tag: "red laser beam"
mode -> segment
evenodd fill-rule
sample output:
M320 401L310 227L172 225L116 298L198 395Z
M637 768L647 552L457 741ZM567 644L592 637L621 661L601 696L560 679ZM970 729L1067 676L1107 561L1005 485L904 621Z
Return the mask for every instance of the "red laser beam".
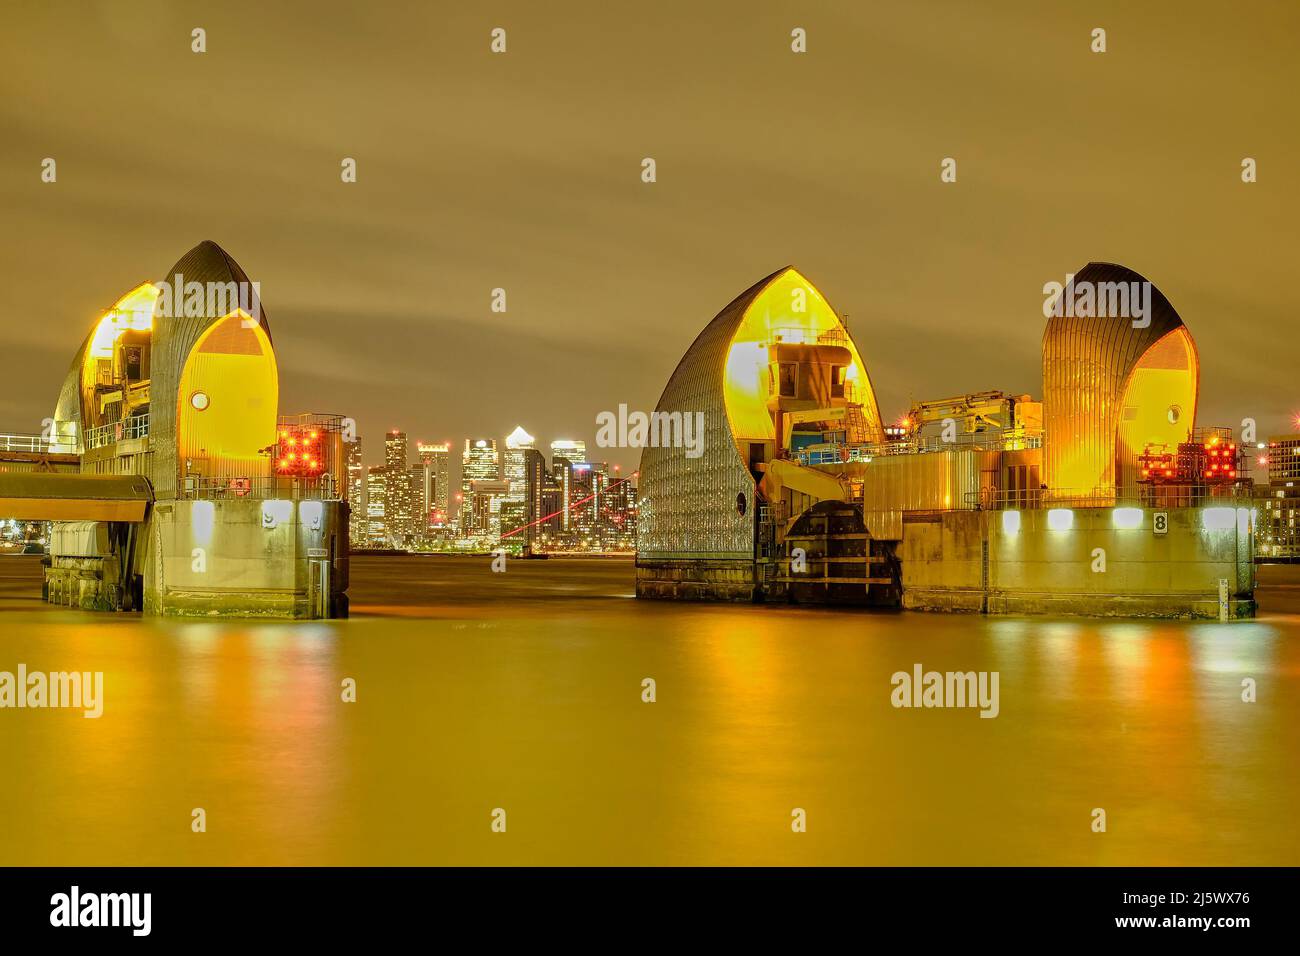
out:
M563 514L566 509L562 509L501 535L503 539L535 525ZM637 477L639 473L635 473L611 483L603 490L607 492L618 485ZM587 497L572 503L568 511L596 498L600 493L599 491Z

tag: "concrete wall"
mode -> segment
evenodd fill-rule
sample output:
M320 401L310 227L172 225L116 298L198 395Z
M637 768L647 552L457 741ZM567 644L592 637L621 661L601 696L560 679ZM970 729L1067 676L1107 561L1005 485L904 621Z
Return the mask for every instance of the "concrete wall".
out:
M342 502L234 498L211 501L177 500L156 502L144 532L145 544L139 564L144 570L145 611L164 615L231 616L297 618L346 615L347 559L347 505ZM313 606L312 563L329 564L329 595L324 599L325 613Z
M754 563L750 560L708 560L702 559L656 560L638 558L636 565L636 594L638 598L716 601L752 602L755 596L754 579Z
M1218 617L1218 580L1229 580L1230 617L1254 614L1252 549L1248 515L1238 510L1228 528L1206 530L1202 508L1168 509L1168 533L1156 536L1152 529L1153 510L1142 509L1139 528L1115 528L1113 508L1075 509L1070 530L1051 528L1048 510L1025 510L1008 520L1002 511L951 512L905 521L900 552L906 608L1016 614L1077 614L1115 616ZM1100 560L1094 549L1104 551L1104 572Z

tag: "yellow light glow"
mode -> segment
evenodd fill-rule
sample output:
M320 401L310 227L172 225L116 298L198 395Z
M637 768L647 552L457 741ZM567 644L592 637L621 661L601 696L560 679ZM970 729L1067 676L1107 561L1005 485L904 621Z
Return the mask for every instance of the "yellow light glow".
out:
M136 287L124 295L103 315L91 336L88 358L111 358L115 341L124 331L148 331L152 329L153 307L159 295L159 289L151 283L146 282Z
M877 403L860 355L839 318L818 290L796 270L791 267L771 281L748 307L728 351L724 369L726 407L738 451L747 456L746 442L772 440L776 437L773 419L767 405L769 397L768 365L771 360L769 346L778 335L786 343L816 344L820 335L839 333L853 360L844 371L844 384L862 406L872 440L883 440Z
M274 441L277 434L278 374L274 355L262 324L243 324L237 312L210 325L191 349L181 376L180 393L181 397L201 390L210 397L210 408L200 413L182 399L178 404L178 451L181 459L205 459L209 475L216 477L251 477L269 473L270 463L260 452Z

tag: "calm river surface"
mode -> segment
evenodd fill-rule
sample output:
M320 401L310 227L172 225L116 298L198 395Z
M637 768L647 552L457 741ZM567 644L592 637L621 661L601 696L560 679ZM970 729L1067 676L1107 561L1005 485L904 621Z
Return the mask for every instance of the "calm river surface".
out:
M39 603L39 566L33 557L0 557L0 670L103 671L106 703L99 720L68 710L0 709L0 865L331 864L1300 864L1300 570L1261 569L1261 617L1241 623L1013 619L796 608L654 603L634 600L630 559L513 560L505 574L492 573L487 558L357 557L353 562L352 620L314 623L173 622L54 609ZM928 671L999 671L1000 716L984 720L972 709L895 709L890 676L920 663ZM791 832L792 809L806 811L807 833ZM207 832L191 832L192 809L206 811ZM341 701L343 679L356 679L357 702ZM1242 702L1242 680L1255 679L1258 701ZM1092 832L1093 808L1106 810L1106 833ZM494 809L506 810L506 833L491 831ZM646 677L658 685L654 704L641 701Z

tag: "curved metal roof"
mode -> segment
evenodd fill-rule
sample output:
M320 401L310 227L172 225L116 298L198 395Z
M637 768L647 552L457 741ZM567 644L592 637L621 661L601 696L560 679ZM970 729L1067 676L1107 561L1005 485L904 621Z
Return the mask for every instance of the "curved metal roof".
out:
M749 306L774 279L786 272L785 267L759 281L728 303L698 335L675 368L656 406L656 411L704 412L704 453L697 459L687 459L680 449L653 447L643 448L639 472L638 554L648 557L690 556L703 558L752 559L752 515L739 513L734 503L741 493L752 503L754 481L731 441L724 387L724 367L729 348ZM728 436L725 442L710 439L720 434Z
M1141 274L1117 263L1091 262L1073 276L1073 288L1115 288L1122 285L1150 291L1146 316L1131 299L1116 299L1121 307L1102 315L1074 316L1054 315L1049 318L1043 335L1043 382L1044 426L1043 480L1052 491L1113 494L1116 480L1116 436L1123 412L1122 399L1130 376L1148 350L1175 330L1186 329L1181 318L1162 292ZM1194 345L1188 332L1188 342L1194 352Z
M211 310L199 316L155 314L150 367L152 371L151 400L150 446L154 453L153 476L155 491L160 499L175 497L179 474L177 443L177 422L180 380L189 354L206 330L221 320L228 312L219 315ZM174 284L177 274L184 283L252 283L246 273L216 242L205 240L187 252L163 275L162 282ZM263 308L259 319L269 341L271 334L266 314ZM174 308L178 296L172 296L173 312L182 311Z
M189 353L207 330L227 315L230 310L211 309L206 298L199 315L185 315L183 295L176 294L160 298L156 306L151 337L151 398L150 447L154 454L152 474L155 489L160 498L174 497L178 475L176 441L178 396L180 381ZM236 288L252 289L252 282L236 261L214 241L205 240L186 252L158 281L175 288L175 283L236 284ZM93 328L78 350L61 388L54 415L56 422L75 422L78 445L84 440L80 390L82 370L94 333ZM271 334L264 307L260 309L260 322L269 342Z
M761 279L727 304L698 335L673 371L656 407L656 413L704 413L704 442L701 456L689 459L680 448L646 447L642 452L639 474L638 553L641 557L668 559L684 557L725 560L753 559L753 513L755 484L747 463L736 447L728 409L725 378L728 355L752 305L775 281L792 272L815 293L815 286L789 265ZM872 419L878 425L879 417L866 369L861 370ZM743 515L737 508L737 496L744 495L748 505Z

